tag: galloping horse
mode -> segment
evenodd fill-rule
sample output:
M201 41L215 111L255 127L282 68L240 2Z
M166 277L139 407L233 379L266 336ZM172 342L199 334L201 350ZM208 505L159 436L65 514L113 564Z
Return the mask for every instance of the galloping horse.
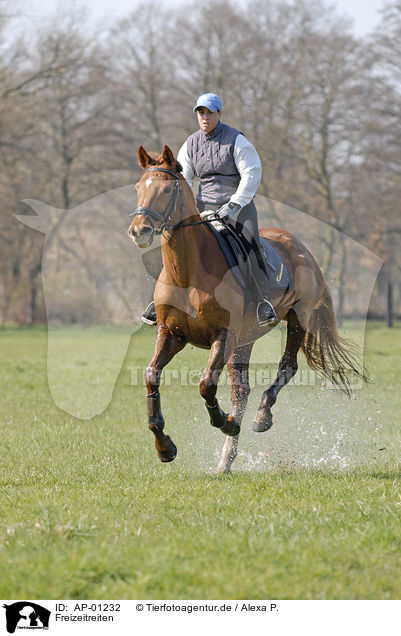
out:
M141 145L138 151L139 163L144 172L137 185L138 205L128 232L138 247L150 247L155 234L161 234L163 268L156 283L154 298L158 324L154 355L145 372L148 405L149 427L155 436L155 445L161 462L170 462L176 457L177 449L170 437L163 432L164 426L159 389L162 370L187 343L210 350L208 364L200 381L200 394L204 398L212 426L219 428L227 436L218 468L219 472L228 472L236 455L240 428L250 391L248 372L250 356L254 342L272 328L257 326L255 305L251 302L244 312L244 293L231 271L215 238L200 216L193 193L181 173L181 167L167 145L161 155L148 154ZM297 373L297 351L302 350L310 367L326 376L346 393L350 393L348 370L366 380L349 343L339 337L331 297L320 268L307 248L293 235L283 229L267 228L260 231L260 235L268 240L279 253L288 270L292 283L284 296L271 298L279 320L287 321L287 339L284 353L280 361L276 379L263 393L253 427L256 432L267 431L273 424L271 409L281 388ZM226 363L230 374L233 411L229 416L221 409L216 398L218 378Z

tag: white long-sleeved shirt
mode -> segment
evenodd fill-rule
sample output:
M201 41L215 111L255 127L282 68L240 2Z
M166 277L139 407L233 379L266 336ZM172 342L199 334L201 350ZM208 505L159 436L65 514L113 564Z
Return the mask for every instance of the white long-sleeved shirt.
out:
M240 182L236 191L230 198L230 202L238 204L243 207L250 203L255 195L261 181L262 169L260 158L254 146L248 141L244 135L238 134L235 141L233 153L234 161L240 175ZM179 151L177 158L183 169L183 174L191 189L196 175L194 166L187 152L187 142L184 142Z

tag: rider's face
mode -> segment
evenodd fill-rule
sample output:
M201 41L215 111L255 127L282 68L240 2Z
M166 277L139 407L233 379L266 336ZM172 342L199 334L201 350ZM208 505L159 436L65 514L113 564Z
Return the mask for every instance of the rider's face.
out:
M211 112L208 108L204 107L199 107L196 112L197 112L197 116L200 129L204 131L205 133L209 133L213 131L216 127L219 121L220 115L219 111Z

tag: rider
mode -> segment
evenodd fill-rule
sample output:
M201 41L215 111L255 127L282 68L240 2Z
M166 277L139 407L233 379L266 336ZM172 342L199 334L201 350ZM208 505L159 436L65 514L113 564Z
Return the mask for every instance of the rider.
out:
M257 308L257 321L260 326L271 324L278 319L269 299L267 271L259 238L256 208L253 199L261 180L261 163L257 151L241 132L221 122L222 102L218 96L212 93L206 93L199 97L193 110L197 114L199 130L190 136L180 149L177 158L183 169L183 175L191 187L195 176L200 178L199 190L196 197L198 209L203 217L210 209L220 218L229 223L247 245L248 249L253 248L250 252L253 272L259 297ZM144 322L155 323L154 307L152 303L143 314Z

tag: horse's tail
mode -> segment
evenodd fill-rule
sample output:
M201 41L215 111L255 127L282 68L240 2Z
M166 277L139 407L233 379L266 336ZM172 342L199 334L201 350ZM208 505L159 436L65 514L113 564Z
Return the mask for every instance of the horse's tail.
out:
M308 327L301 345L302 350L306 357L309 367L325 376L335 385L349 396L353 393L349 377L350 372L364 381L368 381L357 354L355 344L339 336L330 292L326 284L323 296L314 309L310 317Z

